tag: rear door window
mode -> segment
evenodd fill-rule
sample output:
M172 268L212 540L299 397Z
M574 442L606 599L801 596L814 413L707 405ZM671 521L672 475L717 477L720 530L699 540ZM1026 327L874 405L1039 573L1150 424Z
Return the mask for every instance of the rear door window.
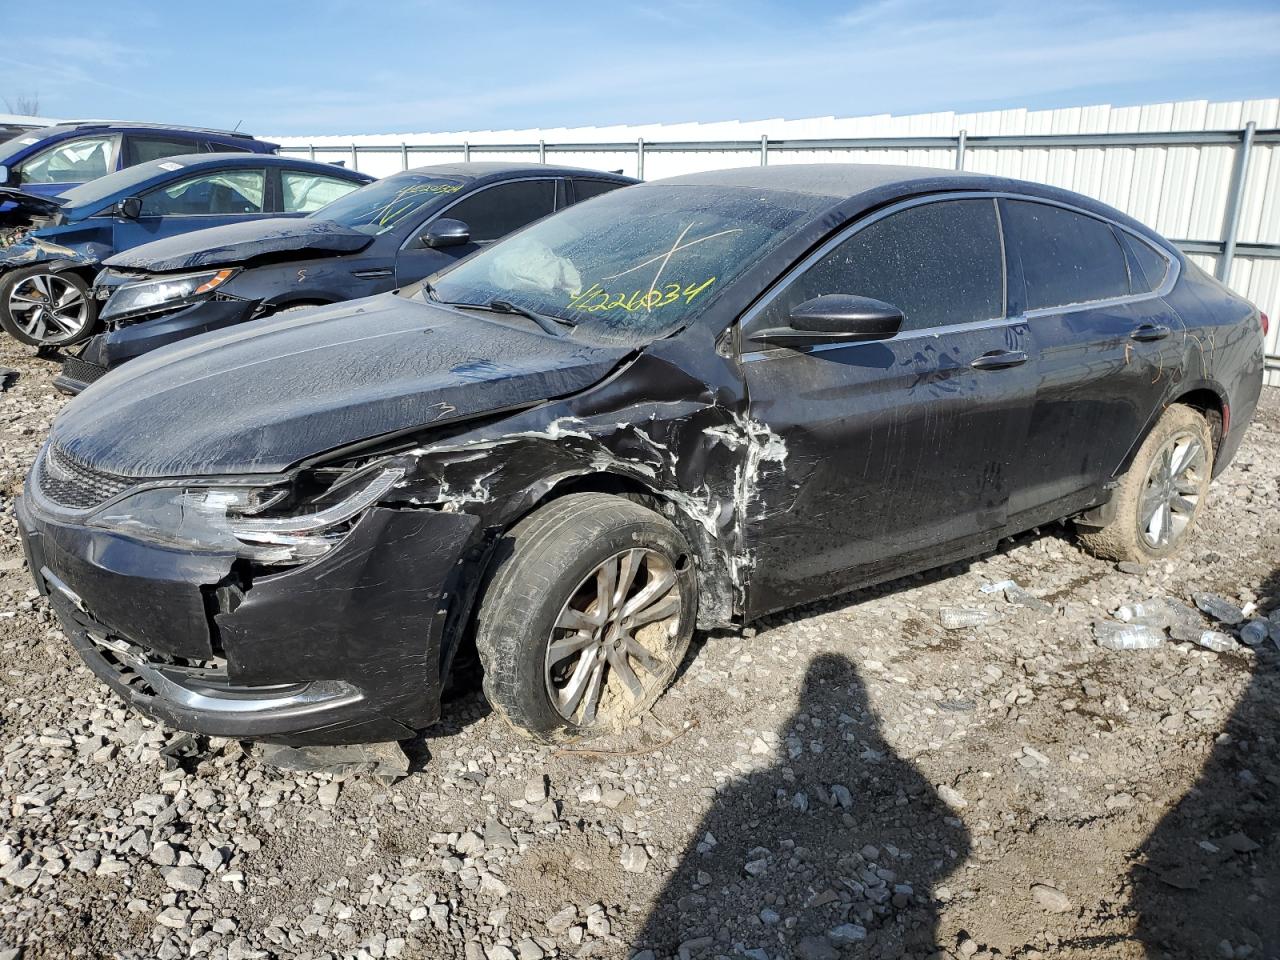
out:
M994 202L990 199L964 199L921 204L893 213L853 234L803 272L769 303L751 327L786 326L792 308L810 299L827 294L848 294L874 298L898 306L904 313L904 331L986 320L1003 317L1004 301L1003 262Z
M1059 207L1030 201L1001 200L1001 210L1010 265L1020 261L1025 287L1025 310L1060 307L1126 296L1130 293L1128 269L1123 251L1110 224L1096 218Z
M143 196L141 216L176 216L231 215L262 213L265 183L265 171L258 169L228 170L192 177L152 191Z
M127 165L131 166L148 161L197 152L196 141L173 138L147 137L130 135L126 139L126 149Z
M355 190L360 184L336 178L304 172L281 170L282 212L291 213L307 213L315 211Z
M497 239L555 211L556 188L554 179L540 179L499 184L482 190L461 200L442 212L441 216L462 221L469 226L471 242L482 243Z
M83 183L105 175L114 170L119 139L118 135L99 135L76 138L53 145L23 161L19 170L19 182L40 184L53 183Z

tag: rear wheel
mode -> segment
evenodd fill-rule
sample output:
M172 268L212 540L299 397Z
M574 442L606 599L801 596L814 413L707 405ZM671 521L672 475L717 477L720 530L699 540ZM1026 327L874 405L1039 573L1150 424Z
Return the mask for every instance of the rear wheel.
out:
M14 271L0 279L0 327L21 342L38 347L58 347L72 344L89 337L97 318L97 305L91 296L87 282L73 272L51 272L47 266L39 265Z
M1175 404L1166 410L1143 443L1113 495L1115 514L1107 525L1095 528L1081 527L1080 541L1092 552L1107 559L1147 562L1169 555L1180 545L1202 510L1211 477L1213 461L1212 433L1206 419L1190 407Z
M517 729L543 742L589 736L610 730L648 709L673 679L687 649L695 621L697 585L687 542L667 519L633 501L601 494L574 494L555 501L518 524L508 536L481 605L476 645L484 666L484 690L492 706Z

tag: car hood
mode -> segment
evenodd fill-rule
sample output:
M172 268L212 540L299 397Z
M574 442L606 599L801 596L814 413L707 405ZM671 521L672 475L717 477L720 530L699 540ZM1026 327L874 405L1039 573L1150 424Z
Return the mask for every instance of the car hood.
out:
M358 252L372 243L374 237L330 221L307 218L277 217L208 228L143 244L116 255L105 263L109 267L143 271L167 272L240 263L261 257L292 253L304 254L308 257Z
M578 392L600 381L631 351L621 348L597 347L523 327L523 321L503 322L483 312L451 310L386 294L376 297L269 318L193 338L133 360L94 383L66 407L51 429L50 442L92 469L127 477L207 476L280 472L304 459L371 438L529 404Z
M12 204L12 212L26 216L50 216L58 212L65 203L64 199L58 196L44 196L31 193L12 187L0 187L0 204Z

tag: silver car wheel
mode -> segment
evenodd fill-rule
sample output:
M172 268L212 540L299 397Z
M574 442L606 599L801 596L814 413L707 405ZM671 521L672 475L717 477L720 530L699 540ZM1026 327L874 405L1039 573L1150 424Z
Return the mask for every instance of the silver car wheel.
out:
M1192 432L1181 432L1169 438L1157 451L1147 475L1140 500L1139 527L1142 538L1151 548L1162 549L1177 541L1192 521L1202 499L1207 458L1200 439Z
M48 345L56 345L74 341L84 333L89 321L89 305L85 294L71 282L54 274L34 274L24 278L16 284L10 293L7 305L9 314L15 324L32 339Z
M545 686L552 703L562 717L581 726L591 726L606 718L619 719L648 697L654 687L663 688L677 665L672 663L672 649L681 631L681 591L670 560L657 551L636 547L611 556L584 578L561 609L547 647L545 659Z

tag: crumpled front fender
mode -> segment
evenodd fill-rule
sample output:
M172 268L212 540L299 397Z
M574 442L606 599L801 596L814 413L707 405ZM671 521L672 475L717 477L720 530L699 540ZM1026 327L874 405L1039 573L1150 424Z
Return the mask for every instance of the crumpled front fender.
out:
M52 272L99 264L103 258L110 255L113 249L103 243L91 242L69 245L63 245L33 234L29 234L20 241L0 251L0 269L16 269L37 264L49 264Z

